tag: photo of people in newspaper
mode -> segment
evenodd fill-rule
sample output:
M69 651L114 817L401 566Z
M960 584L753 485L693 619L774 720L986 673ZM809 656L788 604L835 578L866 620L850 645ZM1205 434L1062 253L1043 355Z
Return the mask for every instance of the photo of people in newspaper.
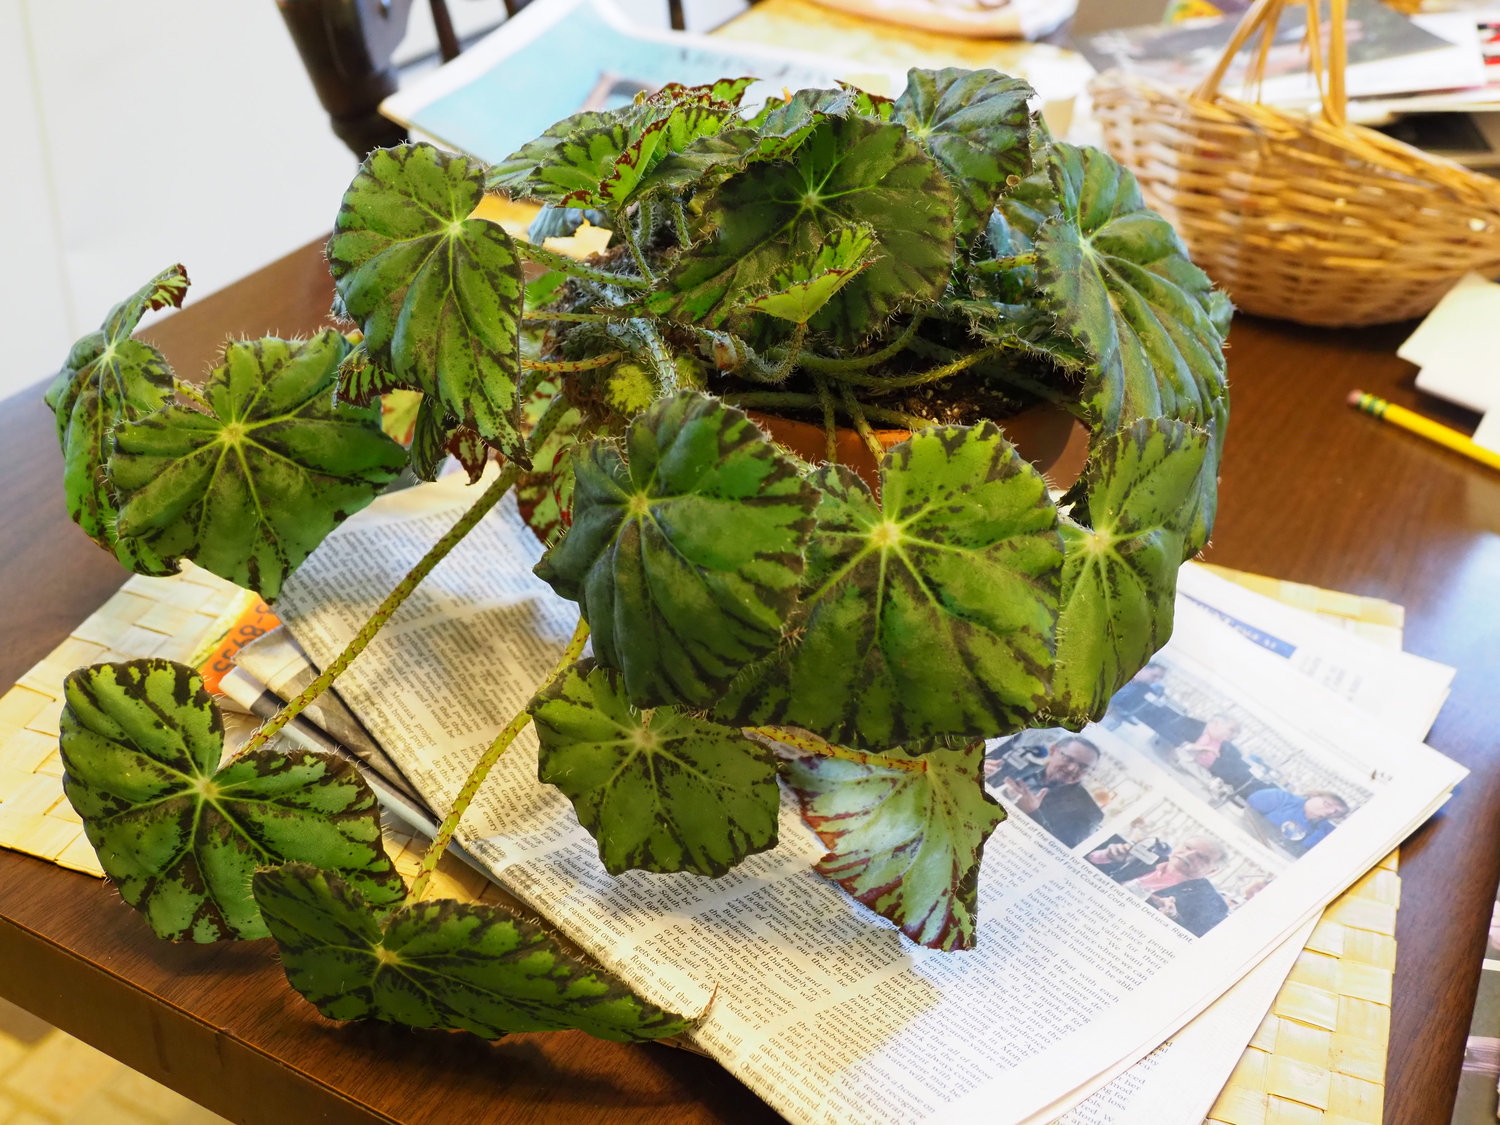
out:
M1115 696L1101 726L1166 767L1190 793L1231 817L1260 842L1293 859L1309 852L1373 794L1339 774L1188 674L1159 661L1147 666Z
M1201 937L1268 885L1274 875L1225 842L1222 830L1218 834L1171 801L1164 800L1117 832L1091 846L1085 857L1089 863L1195 936Z
M1146 793L1141 779L1132 776L1127 763L1100 748L1093 739L1058 728L1029 730L996 744L988 751L984 768L987 786L1002 791L1005 797L1066 846L1072 849L1094 834L1104 820L1106 811L1126 807Z

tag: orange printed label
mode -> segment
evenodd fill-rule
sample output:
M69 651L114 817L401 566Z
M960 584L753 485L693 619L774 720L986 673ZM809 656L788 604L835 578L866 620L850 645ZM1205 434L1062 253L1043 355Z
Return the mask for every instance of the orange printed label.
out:
M280 625L281 621L266 603L257 600L238 617L223 639L200 667L206 689L212 693L218 693L221 679L234 667L232 657L242 648Z

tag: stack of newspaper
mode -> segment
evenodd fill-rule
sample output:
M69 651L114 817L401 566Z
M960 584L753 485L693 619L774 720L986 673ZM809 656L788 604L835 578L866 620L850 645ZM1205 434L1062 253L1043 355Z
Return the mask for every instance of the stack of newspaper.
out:
M1445 801L1466 771L1421 743L1446 694L1453 670L1377 644L1189 565L1182 573L1174 639L1117 698L1103 721L1080 732L1028 731L988 747L987 782L1011 814L988 841L981 872L977 949L949 954L921 948L811 870L823 851L788 803L778 844L715 881L689 874L608 876L566 798L537 782L535 741L528 732L503 758L459 831L462 848L500 882L651 1000L679 1011L706 1012L694 1040L793 1123L891 1123L982 1120L998 1125L1061 1121L1074 1125L1198 1125L1260 1022L1324 906L1372 867ZM546 677L575 626L576 611L530 573L541 551L508 498L440 565L340 681L338 690L383 757L361 754L378 770L400 774L382 789L415 822L447 810L475 758ZM281 686L332 660L388 591L473 500L459 476L384 497L336 531L288 584L280 611L306 658L283 642L249 695L271 680Z

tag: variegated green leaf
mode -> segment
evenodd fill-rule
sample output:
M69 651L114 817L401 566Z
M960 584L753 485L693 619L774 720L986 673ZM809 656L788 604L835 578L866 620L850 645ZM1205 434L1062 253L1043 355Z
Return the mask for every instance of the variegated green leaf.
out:
M739 411L701 394L686 392L661 400L631 422L624 444L630 459L615 441L595 441L575 452L572 524L564 538L545 555L535 570L562 596L579 602L600 663L623 673L628 697L638 707L672 704L710 706L743 665L775 648L794 603L818 493L797 474L796 467Z
M802 757L785 765L785 777L801 803L803 816L829 851L814 869L873 910L897 924L908 937L922 945L943 950L973 948L977 908L977 886L984 843L1006 813L985 791L982 779L983 743L959 750L941 749L918 757L897 749L882 755L911 769L862 764L829 757Z
M531 178L540 165L553 157L564 139L575 133L608 125L628 118L634 106L608 111L586 110L559 121L511 155L488 170L486 184L488 190L503 191L519 198L527 195Z
M1083 403L1103 432L1122 428L1141 418L1171 417L1209 430L1210 448L1191 502L1195 513L1183 550L1190 556L1206 543L1214 518L1217 473L1228 416L1223 335L1226 305L1205 274L1189 261L1185 247L1168 221L1145 206L1133 174L1102 151L1056 143L1050 148L1045 174L1001 202L1009 222L1029 234L1035 244L1037 284L1060 329L1084 344L1096 366L1083 391Z
M543 545L550 546L558 540L570 522L574 479L571 454L581 433L582 415L560 391L559 383L549 381L541 385L526 407L526 419L532 431L533 469L519 480L516 487L518 509L523 519Z
M989 70L972 71L951 67L940 70L910 69L904 93L895 101L893 120L904 125L939 164L953 188L956 208L955 221L959 239L966 241L984 229L996 201L1006 187L1031 173L1030 116L1027 102L1036 92L1024 81Z
M267 931L251 897L250 878L257 866L302 860L340 871L372 901L388 905L404 896L402 881L383 851L376 800L351 763L311 751L259 750L220 766L224 734L219 711L193 669L163 659L98 664L72 673L64 683L65 705L60 721L65 790L104 869L126 902L140 911L160 938L201 942L265 937Z
M836 231L815 253L792 261L774 275L769 290L745 303L744 308L804 325L842 288L875 262L873 233L867 225Z
M468 1031L490 1040L514 1032L579 1029L597 1037L620 1042L648 1041L682 1033L691 1027L691 1021L647 1003L609 972L580 963L544 931L496 906L434 900L404 906L378 917L364 897L336 874L299 862L258 871L254 877L254 897L279 948L289 983L328 1018L338 1020L372 1019L419 1028Z
M1025 726L1046 700L1052 667L1062 552L1055 509L1042 476L1018 454L992 422L975 427L933 427L890 450L882 466L880 498L843 466L824 467L813 478L823 491L799 609L788 628L798 640L739 676L714 713L722 721L750 727L771 724L804 727L834 743L878 749L938 735L991 738Z
M105 478L105 465L113 447L114 430L122 423L144 417L173 399L173 376L165 357L155 348L130 337L148 310L180 306L190 282L182 266L168 268L111 310L100 329L78 340L47 393L46 403L54 412L64 463L64 487L69 516L99 545L112 552L129 569L142 574L163 575L175 572L175 563L158 557L143 543L118 540L115 529L118 506Z
M519 325L524 285L521 262L507 233L496 223L470 217L483 193L484 170L464 157L445 155L431 145L417 144L371 152L344 197L328 248L329 265L337 286L339 311L359 323L371 364L390 375L385 384L420 390L511 458L525 461L518 427L520 363Z
M186 558L273 601L286 578L337 524L369 503L406 463L406 452L382 432L379 405L363 408L333 401L337 369L349 345L339 333L329 329L308 341L265 340L232 342L202 390L213 413L174 405L121 427L116 434L117 451L109 463L109 479L121 498L117 533L166 559Z
M1128 682L1170 638L1183 539L1193 517L1189 502L1205 458L1209 436L1203 431L1170 419L1140 420L1103 441L1086 468L1087 498L1077 521L1064 517L1060 523L1066 552L1052 696L1048 709L1054 719L1076 726L1101 719L1113 694Z
M845 343L863 340L900 307L938 298L947 286L954 256L952 192L938 167L899 125L853 116L822 121L787 161L754 164L721 184L693 228L694 247L684 254L663 291L645 299L650 311L681 321L720 327L748 295L762 291L791 260L816 251L838 231L864 224L872 229L879 260L834 295L809 323L814 330L829 332Z
M598 842L600 860L612 875L636 868L654 872L689 871L719 877L747 857L777 843L779 796L775 755L740 732L666 706L643 711L630 706L618 674L585 659L549 684L530 705L540 743L538 779L558 787L573 804L580 823Z

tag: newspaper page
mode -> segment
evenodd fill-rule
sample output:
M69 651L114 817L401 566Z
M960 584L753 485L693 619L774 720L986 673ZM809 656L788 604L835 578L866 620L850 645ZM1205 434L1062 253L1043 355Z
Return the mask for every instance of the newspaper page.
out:
M463 825L461 842L503 882L651 1000L684 1012L707 1011L696 1040L792 1122L1051 1121L1096 1080L1149 1054L1294 934L1444 800L1464 771L1429 748L1399 740L1209 614L1183 603L1174 640L1157 658L1158 691L1127 693L1114 713L1079 736L1033 730L995 744L988 753L989 782L1012 815L991 835L980 874L977 949L957 954L924 950L810 870L823 851L790 805L784 806L780 844L714 881L689 874L608 876L564 797L536 781L535 741L528 732L501 761ZM431 575L339 683L346 701L435 809L449 806L473 760L548 674L576 620L576 611L529 572L541 551L507 498ZM478 494L450 480L384 498L332 534L285 589L282 615L315 663L327 665L382 598Z

